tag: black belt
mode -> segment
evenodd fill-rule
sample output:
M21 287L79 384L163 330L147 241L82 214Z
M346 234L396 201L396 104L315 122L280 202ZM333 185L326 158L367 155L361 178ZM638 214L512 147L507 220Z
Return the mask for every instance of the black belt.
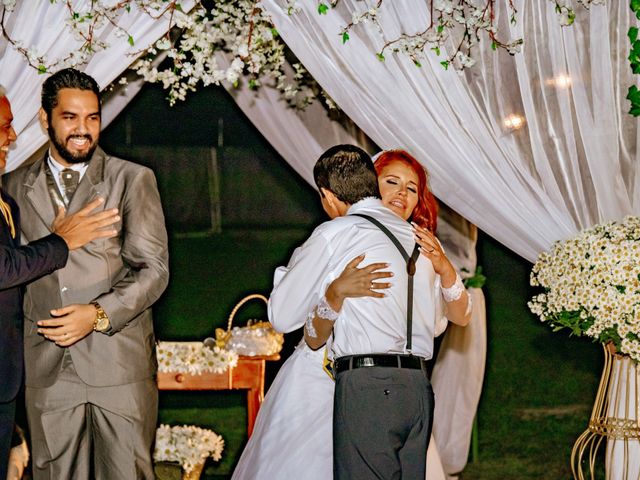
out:
M356 355L340 357L334 361L333 369L336 374L346 370L368 367L393 367L398 368L421 369L426 372L426 360L418 356L399 354L375 354L373 355Z

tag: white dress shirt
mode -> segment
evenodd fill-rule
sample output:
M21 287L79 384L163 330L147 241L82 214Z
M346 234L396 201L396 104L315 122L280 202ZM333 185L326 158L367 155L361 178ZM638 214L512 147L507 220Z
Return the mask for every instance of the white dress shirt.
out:
M412 226L383 205L379 199L367 198L352 205L346 215L321 224L304 244L296 249L287 266L278 268L274 275L274 288L269 299L269 319L277 331L289 332L303 326L307 316L323 296L329 284L340 275L347 264L361 253L366 255L359 268L372 263L386 262L395 276L384 280L392 282L392 287L384 291L386 298L363 297L346 299L334 327L332 346L333 358L354 354L379 353L406 353L407 272L405 260L389 238L377 227L367 220L350 214L359 213L374 217L392 232L410 255L415 244ZM444 303L440 291L440 278L435 273L429 260L419 255L414 284L412 353L427 358L432 358L435 323L444 321Z

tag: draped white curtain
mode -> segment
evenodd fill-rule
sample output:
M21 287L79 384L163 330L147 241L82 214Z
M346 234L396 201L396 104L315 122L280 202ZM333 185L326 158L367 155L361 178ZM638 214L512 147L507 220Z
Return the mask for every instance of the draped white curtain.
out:
M40 148L48 139L38 123L37 114L40 104L40 92L42 83L47 76L39 74L36 70L28 66L24 56L11 47L4 38L0 38L0 82L6 89L14 115L14 126L19 138L9 153L6 171L14 169ZM170 25L168 17L154 20L149 14L141 11L133 4L130 13L123 13L116 22L132 35L135 43L132 47L125 38L121 37L112 25L107 24L93 34L96 38L108 44L108 48L95 54L86 66L79 67L95 78L101 88L108 86L135 60L135 54L148 47L165 33ZM52 4L47 0L35 1L18 1L13 12L5 14L5 25L10 37L50 59L64 58L81 44L64 25L70 15L64 1ZM103 110L103 127L107 125L132 97L123 89L121 95L114 95ZM76 11L86 11L93 2L89 0L78 0L73 2ZM192 7L193 2L189 0L182 3L185 10ZM137 91L135 85L131 91Z
M385 1L379 13L385 37L372 25L357 25L344 46L338 31L369 1L343 0L325 15L318 15L315 2L296 2L302 11L287 16L284 0L262 0L282 37L308 70L355 123L382 148L407 148L430 170L433 191L443 201L498 240L531 262L555 240L568 238L584 227L606 220L619 219L640 210L637 151L638 121L626 113L625 89L635 81L627 64L628 47L625 33L633 20L626 1L608 1L606 6L593 5L588 12L578 6L578 17L572 27L560 27L553 3L547 0L515 0L519 20L516 25L509 25L505 0L496 1L496 21L513 38L525 37L523 52L514 56L482 46L480 62L463 75L438 64L443 59L430 54L419 69L404 55L387 53L383 63L374 56L384 43L403 32L411 33L423 30L429 22L428 4L422 0ZM525 127L511 132L503 126L503 119L512 113L526 118ZM302 157L298 162L313 162Z

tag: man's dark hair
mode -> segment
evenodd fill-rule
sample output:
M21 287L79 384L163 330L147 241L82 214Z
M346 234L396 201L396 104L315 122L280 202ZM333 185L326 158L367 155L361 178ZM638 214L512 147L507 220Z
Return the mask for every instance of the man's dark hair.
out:
M353 204L367 197L380 198L377 176L373 163L369 155L359 147L352 145L337 145L324 152L314 166L314 179L319 191L322 187L332 192L340 200L348 204Z
M92 91L97 95L100 110L101 108L101 98L99 86L95 80L90 76L78 70L71 68L66 68L55 73L45 80L42 87L41 101L43 109L50 119L52 111L58 104L58 92L62 89L66 88Z

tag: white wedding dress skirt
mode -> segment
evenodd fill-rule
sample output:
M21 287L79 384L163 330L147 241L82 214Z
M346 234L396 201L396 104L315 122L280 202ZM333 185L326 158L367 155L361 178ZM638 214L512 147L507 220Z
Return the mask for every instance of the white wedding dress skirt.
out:
M267 393L258 414L253 432L233 473L232 480L263 480L282 479L331 480L333 469L332 430L334 383L323 369L324 348L312 352L303 339L292 355L282 366ZM435 444L432 436L428 454L427 480L445 480L445 476Z

